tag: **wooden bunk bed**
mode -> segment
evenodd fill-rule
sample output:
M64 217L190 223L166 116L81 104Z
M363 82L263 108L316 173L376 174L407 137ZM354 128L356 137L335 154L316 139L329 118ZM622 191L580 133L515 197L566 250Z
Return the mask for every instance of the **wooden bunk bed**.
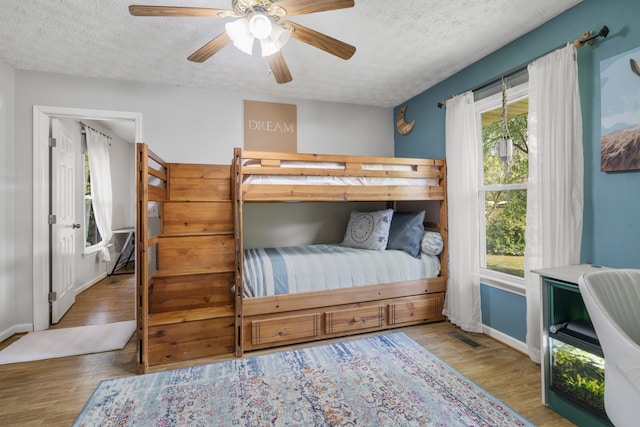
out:
M247 351L441 320L447 280L447 236L446 165L444 160L282 153L245 151L235 148L233 165L236 253L237 265L235 287L236 355L240 356ZM427 227L435 228L441 234L444 245L440 258L440 276L432 278L368 285L324 291L313 291L291 294L247 297L244 291L243 204L258 202L283 202L288 201L320 202L325 201L385 201L388 207L397 208L405 202L426 206L437 213L437 221L425 223ZM326 178L339 180L327 185ZM366 183L382 179L371 186ZM285 183L277 183L282 177Z
M246 351L440 320L447 280L446 167L444 160L406 159L374 157L250 152L236 149L232 164L218 165L169 163L150 151L144 143L137 145L137 178L136 277L138 373L146 373L153 366L226 354L241 355ZM425 224L439 231L445 245L439 258L441 275L433 278L385 283L326 291L315 291L273 296L245 297L244 289L243 207L244 203L294 201L384 201L389 207L400 208L402 203L418 203L418 209L428 208L436 218L434 223ZM364 180L426 179L436 182L432 185L354 185L350 183L323 185L313 182L316 178ZM278 177L308 180L281 185L270 182ZM391 169L368 169L366 165L389 165ZM297 166L301 162L316 166L311 168ZM258 177L267 178L268 184L262 183Z

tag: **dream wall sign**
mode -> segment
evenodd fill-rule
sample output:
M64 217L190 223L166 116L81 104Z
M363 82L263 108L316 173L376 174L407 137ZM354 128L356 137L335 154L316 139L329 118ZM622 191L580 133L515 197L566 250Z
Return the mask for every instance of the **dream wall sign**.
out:
M297 152L297 105L244 100L244 150L280 152Z
M600 65L601 73L601 170L607 172L633 170L640 170L640 48L636 48L627 52L602 61Z

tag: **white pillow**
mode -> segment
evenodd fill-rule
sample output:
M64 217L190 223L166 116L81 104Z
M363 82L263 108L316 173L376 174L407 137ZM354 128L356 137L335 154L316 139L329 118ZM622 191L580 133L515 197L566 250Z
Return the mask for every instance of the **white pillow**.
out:
M364 212L352 211L342 244L349 247L374 250L385 250L388 242L389 230L393 214L393 209L388 209L384 210L371 212Z
M443 241L442 237L439 232L428 231L424 233L421 243L421 249L423 253L430 255L438 255L442 252L443 248Z

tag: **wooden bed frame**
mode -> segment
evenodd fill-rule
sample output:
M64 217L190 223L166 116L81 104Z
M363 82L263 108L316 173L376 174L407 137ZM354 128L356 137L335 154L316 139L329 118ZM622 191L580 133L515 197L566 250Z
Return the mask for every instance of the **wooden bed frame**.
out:
M136 306L137 330L137 371L144 374L153 366L234 353L239 357L245 351L440 320L447 280L446 170L444 160L403 159L372 157L248 152L236 148L232 164L220 165L190 164L166 162L142 143L137 143ZM420 204L414 210L424 209L437 219L430 226L438 229L444 240L440 278L373 285L339 290L264 297L243 298L243 251L243 203L285 201L291 200L314 201L386 201L389 207L404 209L403 203ZM436 187L414 186L344 186L243 184L244 177L251 174L282 175L438 178L440 184ZM280 167L287 160L342 163L345 169L301 169ZM411 165L411 171L366 170L362 164ZM259 167L244 167L243 162L247 157L258 161Z
M446 289L448 260L447 249L446 164L444 160L282 153L245 151L235 148L233 165L236 253L237 264L235 288L236 355L240 356L247 351L429 322L445 320L441 313ZM437 278L295 294L249 298L243 296L243 204L247 202L276 202L281 201L384 201L394 208L398 202L414 202L436 203L439 219L425 224L429 227L436 228L443 237L444 249L440 255L441 273ZM335 176L369 178L437 178L439 185L429 187L421 185L377 186L268 184L244 183L248 175L273 176ZM371 170L362 166L369 164L412 166L410 170ZM311 168L281 167L287 161L315 163L320 166ZM342 169L320 167L325 163L342 164ZM250 159L251 166L244 165Z

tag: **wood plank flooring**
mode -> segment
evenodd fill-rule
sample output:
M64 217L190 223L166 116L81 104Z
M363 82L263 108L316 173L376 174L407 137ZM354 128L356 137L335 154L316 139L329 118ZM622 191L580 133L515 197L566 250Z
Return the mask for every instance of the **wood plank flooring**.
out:
M115 275L106 278L76 296L76 302L58 323L50 328L64 328L78 326L110 323L135 319L135 279L133 275Z
M100 381L106 379L135 375L136 361L135 335L123 350L95 354L0 366L0 426L70 426ZM555 427L572 426L573 424L542 405L540 387L540 368L524 355L482 334L464 334L482 345L475 349L448 334L460 330L447 322L407 327L394 330L403 332L537 425ZM133 319L134 309L134 280L132 276L110 276L77 296L76 303L56 327L67 327ZM191 366L231 359L233 354L157 367L155 371ZM0 344L0 350L19 338L13 336ZM330 340L319 343L293 346L285 349L325 344L336 340ZM246 357L275 351L246 353ZM362 338L367 335L359 335L348 339Z

